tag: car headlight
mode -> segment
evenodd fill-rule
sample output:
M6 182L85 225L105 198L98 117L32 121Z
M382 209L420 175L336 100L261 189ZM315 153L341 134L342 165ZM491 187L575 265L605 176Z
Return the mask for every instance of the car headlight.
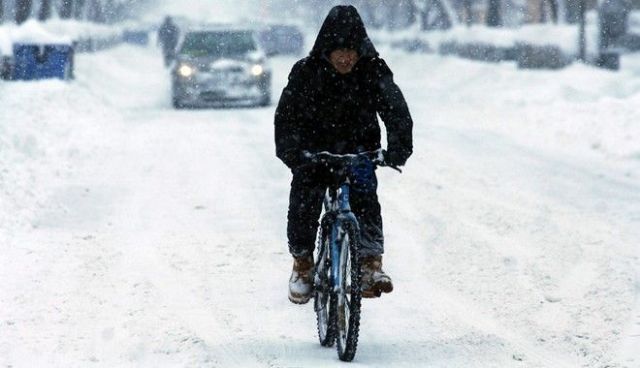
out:
M258 64L256 64L252 66L250 71L252 75L257 77L258 76L262 75L264 73L264 69L262 65Z
M195 68L186 64L183 64L179 66L178 70L177 70L179 75L186 78L192 76L194 73L195 75Z

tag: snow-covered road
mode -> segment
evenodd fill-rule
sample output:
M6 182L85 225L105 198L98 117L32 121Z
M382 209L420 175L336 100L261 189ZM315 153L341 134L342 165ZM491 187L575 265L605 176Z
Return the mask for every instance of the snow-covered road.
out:
M274 155L272 117L274 108L174 111L169 104L169 80L156 50L121 47L104 53L78 56L78 81L0 84L0 148L4 149L0 190L0 367L18 367L327 367L340 365L334 352L317 344L313 307L290 305L285 295L291 262L286 245L286 212L290 174ZM385 54L407 98L415 120L415 153L401 176L390 170L380 172L380 191L387 241L385 268L395 280L396 291L378 300L365 300L356 367L640 367L640 321L638 263L640 236L640 153L637 103L640 99L640 67L615 74L576 66L561 72L521 72L509 64L494 66L429 55L396 54L388 50ZM274 59L274 96L278 96L294 58ZM588 82L576 87L577 76Z

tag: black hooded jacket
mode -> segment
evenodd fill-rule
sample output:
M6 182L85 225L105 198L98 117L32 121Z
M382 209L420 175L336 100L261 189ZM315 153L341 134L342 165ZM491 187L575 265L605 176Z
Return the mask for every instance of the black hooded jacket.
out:
M393 74L376 50L368 37L363 22L354 6L336 6L330 11L321 28L311 53L293 66L288 84L283 91L275 115L275 132L276 154L287 166L293 169L303 163L302 151L316 152L325 151L342 154L369 151L380 148L381 134L376 112L380 115L387 129L387 160L393 165L403 165L412 152L412 120L403 95L393 80ZM350 73L342 75L335 70L328 59L330 52L340 48L349 48L357 51L360 58Z

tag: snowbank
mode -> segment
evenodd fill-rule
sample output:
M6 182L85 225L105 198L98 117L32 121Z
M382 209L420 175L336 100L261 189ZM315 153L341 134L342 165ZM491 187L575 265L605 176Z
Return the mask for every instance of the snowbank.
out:
M60 131L60 127L45 119L44 115L55 111L49 102L51 98L46 96L66 93L67 88L64 83L57 81L44 81L36 83L22 83L0 84L1 107L2 115L0 129L0 164L2 171L0 178L0 201L3 209L0 213L0 228L9 231L17 226L27 225L26 221L41 208L42 203L46 196L42 180L50 182L55 175L55 161L63 162L53 152L65 141L62 137L66 134ZM36 111L36 104L47 111ZM29 101L20 98L26 94L30 96Z
M88 22L83 22L75 20L69 20L53 19L44 23L43 27L53 33L57 34L66 35L75 41L85 38L115 38L120 37L122 30L120 27L116 26L107 25Z
M416 90L425 89L424 95L409 96L409 105L420 115L429 116L428 123L449 126L459 124L460 129L469 128L489 130L516 140L523 145L538 149L559 150L568 154L604 157L616 160L636 160L640 155L640 125L636 124L640 117L637 107L640 102L640 54L623 55L620 72L612 72L577 63L560 71L538 70L521 70L511 63L491 64L433 55L398 53L391 54L390 50L381 49L383 55L399 79L404 68L411 68L416 81L406 77L402 87ZM430 100L431 110L420 113L425 102ZM441 121L440 116L447 116L447 120Z
M46 206L45 202L58 181L63 180L75 170L70 162L81 157L90 157L95 145L96 135L105 135L99 128L113 118L105 112L104 101L91 98L94 92L85 87L56 80L39 81L0 83L0 244L5 236L11 236L15 230L36 226L31 222L37 213L41 213ZM83 125L90 122L96 124L93 130L89 130ZM81 74L77 81L82 82L86 76Z
M12 52L12 44L11 39L9 35L8 29L5 27L0 27L0 56L5 55L10 55Z
M419 40L429 45L432 50L438 50L440 45L453 42L462 43L475 43L491 45L507 48L514 47L520 43L542 46L547 45L559 46L567 55L578 55L578 41L579 29L577 25L563 24L556 25L552 24L528 24L517 28L495 28L482 25L474 25L470 27L459 25L444 31L421 31L418 26L399 32L380 31L370 30L371 37L377 42L385 44L391 44L406 40ZM595 54L597 47L598 31L596 14L592 12L588 14L586 32L588 53Z
M62 33L57 33L51 32L45 28L41 22L31 19L26 22L19 27L14 28L11 33L11 39L13 43L32 44L55 44L72 45L72 38Z
M77 51L93 51L105 48L117 44L121 39L123 28L119 26L106 25L70 20L53 19L46 22L39 22L32 19L19 26L13 24L0 26L0 55L12 55L12 43L41 44L61 44L70 45L75 42L77 43Z

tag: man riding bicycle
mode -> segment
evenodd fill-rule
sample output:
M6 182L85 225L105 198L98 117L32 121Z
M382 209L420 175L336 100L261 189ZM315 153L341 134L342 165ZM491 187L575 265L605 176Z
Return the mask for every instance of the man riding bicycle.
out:
M305 154L324 151L337 154L357 153L376 150L382 147L378 113L386 126L388 147L383 153L384 164L402 167L412 152L412 121L407 105L399 88L393 81L393 74L376 50L368 37L363 22L354 6L336 6L330 11L321 28L310 54L296 63L292 68L287 86L283 90L275 115L275 132L276 154L293 172L291 187L287 231L290 252L294 258L293 269L289 283L289 300L300 305L308 302L312 295L315 240L326 188L334 183L334 168L327 162L310 162ZM362 264L364 297L375 297L393 290L391 278L382 271L383 237L381 211L376 192L377 184L374 165L370 162L358 166L352 174L361 185L354 186L351 195L351 207L359 222L361 231L359 255Z

